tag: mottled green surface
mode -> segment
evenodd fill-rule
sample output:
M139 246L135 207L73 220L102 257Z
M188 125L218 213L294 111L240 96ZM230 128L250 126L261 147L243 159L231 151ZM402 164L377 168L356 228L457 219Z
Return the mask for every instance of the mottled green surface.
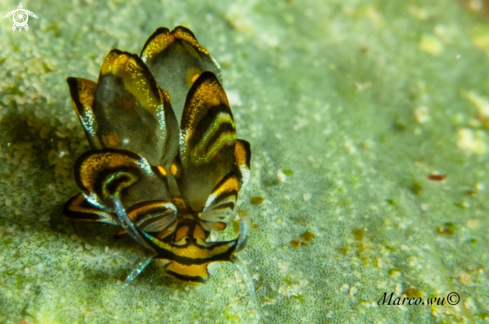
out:
M464 6L455 1L316 1L207 1L113 1L25 1L23 7L34 12L40 19L29 19L29 32L11 31L12 18L0 20L0 323L56 323L229 322L383 322L482 322L489 317L488 259L489 123L489 25L475 0ZM96 79L102 61L109 49L116 48L138 53L148 36L159 26L172 27L180 23L192 29L202 43L221 64L225 86L233 106L239 137L250 140L253 152L251 183L241 194L238 210L255 224L247 248L240 254L258 288L254 297L243 297L248 293L234 264L219 264L206 285L187 286L162 275L153 263L132 286L124 289L121 280L146 253L130 239L114 240L115 228L74 222L61 215L63 203L78 191L71 172L75 158L89 147L70 103L65 77L74 76ZM384 291L402 295L445 296L452 291L460 293L461 300L458 306L376 306ZM7 0L0 3L1 16L18 6L18 2ZM428 181L428 174L448 174L444 182ZM266 198L261 205L250 204L250 197ZM315 236L310 242L299 238L307 231Z

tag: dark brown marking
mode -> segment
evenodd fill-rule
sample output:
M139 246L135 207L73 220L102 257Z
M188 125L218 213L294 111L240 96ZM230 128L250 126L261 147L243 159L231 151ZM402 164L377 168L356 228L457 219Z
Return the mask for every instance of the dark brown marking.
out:
M442 181L447 178L447 174L431 174L427 176L428 180L435 181Z

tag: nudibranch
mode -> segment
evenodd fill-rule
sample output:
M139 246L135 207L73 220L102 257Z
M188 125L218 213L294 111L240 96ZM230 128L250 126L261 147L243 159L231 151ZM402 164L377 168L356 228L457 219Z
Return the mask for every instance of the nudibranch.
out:
M140 56L115 49L109 52L102 64L97 83L81 78L67 78L72 101L91 148L77 159L74 168L75 180L82 192L69 200L64 207L64 214L78 220L104 223L123 227L119 235L127 233L138 243L153 251L153 256L137 266L125 281L130 282L154 259L159 260L168 274L187 282L203 282L209 277L207 267L213 261L235 261L235 253L243 249L248 239L248 224L242 219L238 237L232 241L214 242L208 241L210 232L223 230L234 213L239 190L245 186L249 178L251 152L249 143L236 137L236 127L228 100L221 84L219 66L206 49L200 46L194 34L187 28L180 26L171 31L166 28L158 28L145 43Z

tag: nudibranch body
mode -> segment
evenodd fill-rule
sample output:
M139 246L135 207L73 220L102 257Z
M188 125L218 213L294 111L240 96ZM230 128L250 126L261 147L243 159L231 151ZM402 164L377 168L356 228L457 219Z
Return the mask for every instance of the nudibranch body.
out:
M200 46L192 32L180 26L171 31L166 28L158 28L145 44L140 56L117 50L111 50L103 62L97 83L82 78L67 78L73 104L88 139L91 149L80 156L74 165L75 179L82 192L67 202L63 211L67 216L84 221L99 222L123 227L119 234L128 233L140 244L154 252L154 256L139 264L125 281L130 282L154 259L160 260L169 275L188 282L204 282L208 277L207 264L217 261L234 261L235 253L244 248L248 237L247 221L242 221L239 236L234 240L222 242L207 242L210 232L223 230L234 212L239 190L244 187L249 177L251 151L249 143L237 138L235 124L230 106L221 84L219 66L206 50Z

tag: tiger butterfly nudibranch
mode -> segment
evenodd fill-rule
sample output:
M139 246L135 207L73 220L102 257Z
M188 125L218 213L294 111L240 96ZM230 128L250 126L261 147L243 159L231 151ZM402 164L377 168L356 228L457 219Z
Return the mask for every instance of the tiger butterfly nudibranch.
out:
M240 233L235 240L220 242L207 242L210 232L223 230L233 213L240 188L244 187L249 177L251 152L249 143L237 138L235 124L229 103L220 82L220 70L218 64L198 42L193 33L187 28L179 26L172 31L166 28L158 28L145 43L140 56L115 49L109 52L102 65L97 83L81 78L67 78L73 104L91 148L79 157L74 166L75 180L82 192L69 200L64 207L64 213L69 217L84 221L99 222L123 227L119 235L129 233L136 242L154 251L154 256L139 264L125 280L130 283L154 259L160 260L168 274L186 282L204 282L208 277L207 265L216 261L234 261L235 253L244 248L248 237L248 224L241 220Z

